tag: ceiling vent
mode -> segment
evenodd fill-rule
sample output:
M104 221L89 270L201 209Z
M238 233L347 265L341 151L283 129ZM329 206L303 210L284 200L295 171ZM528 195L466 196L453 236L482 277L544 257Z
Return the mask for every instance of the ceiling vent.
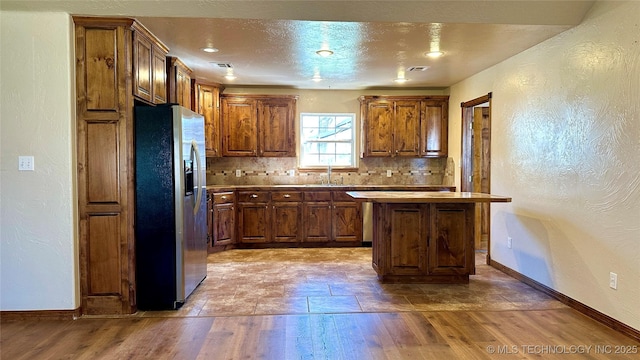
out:
M212 64L214 64L220 68L223 68L228 69L233 68L233 65L230 63L216 63L212 62Z
M424 71L428 69L430 67L428 66L414 66L407 68L408 73L409 72L418 71Z

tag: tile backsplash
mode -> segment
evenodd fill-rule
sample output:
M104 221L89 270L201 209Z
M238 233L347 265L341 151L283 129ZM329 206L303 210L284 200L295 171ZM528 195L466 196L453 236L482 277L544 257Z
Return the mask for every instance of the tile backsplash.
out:
M365 158L360 160L358 169L343 170L334 168L331 175L332 182L336 182L348 185L354 184L359 185L453 185L454 173L454 163L452 158ZM297 158L257 158L227 157L225 158L207 158L207 185L277 185L300 184L319 184L327 181L327 170L301 170L297 168ZM235 176L238 170L240 176ZM391 175L387 176L390 169Z

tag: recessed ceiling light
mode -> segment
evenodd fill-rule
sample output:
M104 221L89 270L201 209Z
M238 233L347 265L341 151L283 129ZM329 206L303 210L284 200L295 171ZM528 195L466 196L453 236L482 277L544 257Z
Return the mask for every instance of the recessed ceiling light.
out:
M408 79L404 78L398 78L394 79L394 82L399 83L404 83L408 81Z
M218 52L218 49L216 48L208 47L204 47L206 48L202 48L202 51L209 53L213 53Z
M319 82L323 80L319 75L314 75L312 79L312 81L317 82Z
M433 58L437 58L443 55L444 53L440 51L431 51L424 54L427 56Z
M236 78L233 74L229 74L224 77L228 80L235 80Z
M334 52L330 50L326 49L321 49L323 50L319 50L315 52L322 57L328 57L334 54Z

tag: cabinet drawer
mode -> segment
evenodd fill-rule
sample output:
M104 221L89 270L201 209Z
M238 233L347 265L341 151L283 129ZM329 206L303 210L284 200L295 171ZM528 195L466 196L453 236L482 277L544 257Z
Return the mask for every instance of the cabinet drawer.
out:
M268 202L269 200L269 194L268 192L256 191L240 191L242 192L238 192L238 201L241 202Z
M231 203L234 201L234 193L232 192L226 192L222 193L215 193L213 194L214 204Z
M351 202L355 201L355 199L347 194L346 193L345 191L332 191L333 201L340 201L345 202L343 201Z
M302 192L290 191L292 192L284 191L273 191L275 192L271 192L271 197L272 201L285 201L297 202L302 201L303 195L302 197Z
M304 195L304 200L307 201L330 201L331 199L331 192L327 191L314 191L312 192L305 192Z

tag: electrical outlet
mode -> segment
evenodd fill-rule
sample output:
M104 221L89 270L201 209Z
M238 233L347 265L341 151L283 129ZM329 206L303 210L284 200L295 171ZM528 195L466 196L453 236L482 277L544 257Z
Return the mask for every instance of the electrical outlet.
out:
M387 177L392 177L392 170L387 170Z
M511 249L512 247L512 239L513 238L509 237L507 239L507 248Z
M289 169L289 176L291 176L291 177L295 176L295 170L291 169L290 171Z
M615 289L617 289L617 274L613 272L610 272L609 284L610 288Z
M34 157L32 156L19 156L18 162L19 162L18 166L18 170L21 171L34 171Z
M242 170L238 169L236 169L235 172L236 177L241 177L242 175Z

